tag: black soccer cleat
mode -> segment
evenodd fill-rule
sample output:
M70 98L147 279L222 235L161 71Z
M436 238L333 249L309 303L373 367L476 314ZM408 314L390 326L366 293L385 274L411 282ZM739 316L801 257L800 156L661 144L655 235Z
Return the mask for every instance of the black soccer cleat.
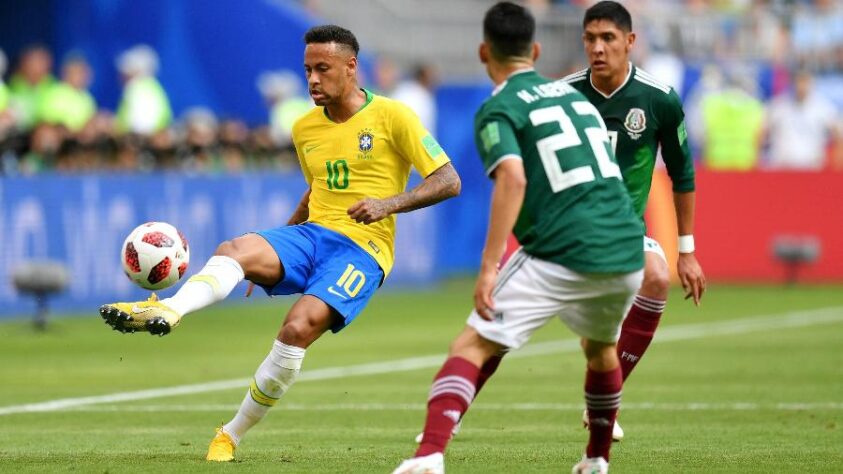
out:
M155 335L162 336L169 334L171 330L170 324L163 318L159 317L146 321L145 325L146 329L151 335Z
M131 316L115 307L110 305L104 305L100 307L99 312L105 323L121 333L134 333L136 329L131 326L133 320Z

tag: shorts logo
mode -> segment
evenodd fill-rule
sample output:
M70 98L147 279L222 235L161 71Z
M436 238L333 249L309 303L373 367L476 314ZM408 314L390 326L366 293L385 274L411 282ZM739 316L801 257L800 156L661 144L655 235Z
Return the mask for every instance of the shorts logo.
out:
M646 130L646 114L641 108L633 108L629 110L624 122L624 125L630 138L637 141L641 136L642 132Z
M374 144L374 137L372 129L362 129L358 134L358 148L361 153L356 156L360 159L371 159L374 158L368 154L373 150Z

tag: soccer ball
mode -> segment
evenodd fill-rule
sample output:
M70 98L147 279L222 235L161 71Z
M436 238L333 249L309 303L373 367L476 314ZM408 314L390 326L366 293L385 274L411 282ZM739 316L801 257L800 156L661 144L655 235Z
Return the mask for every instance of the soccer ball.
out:
M122 264L125 272L129 279L140 287L150 290L158 290L166 288L177 282L185 274L189 261L189 250L187 240L182 233L170 224L162 222L149 222L139 226L132 231L123 243L121 255Z

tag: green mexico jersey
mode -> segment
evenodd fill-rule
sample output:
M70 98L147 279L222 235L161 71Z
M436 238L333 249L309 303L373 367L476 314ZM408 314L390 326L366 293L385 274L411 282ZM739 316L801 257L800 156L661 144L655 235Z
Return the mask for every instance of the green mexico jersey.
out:
M651 185L653 171L660 145L663 161L672 180L674 192L694 192L694 166L687 140L683 111L680 99L673 89L659 82L643 70L630 65L630 73L623 85L608 97L591 86L590 69L582 70L563 79L582 93L599 111L605 123L630 196L637 214L643 217Z
M521 70L509 77L482 106L475 116L475 139L487 173L491 175L501 161L509 159L522 159L527 181L525 199L514 230L515 235L528 254L583 273L615 273L636 271L643 267L643 225L634 212L631 201L622 182L620 169L613 156L605 126L596 108L580 93L563 81L554 81L543 77L531 70Z

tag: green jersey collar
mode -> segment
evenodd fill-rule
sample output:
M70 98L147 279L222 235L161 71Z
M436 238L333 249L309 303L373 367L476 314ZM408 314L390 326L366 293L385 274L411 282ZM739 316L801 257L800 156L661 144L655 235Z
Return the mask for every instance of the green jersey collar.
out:
M356 115L368 106L372 102L374 98L374 94L370 91L364 88L359 89L365 93L366 100L363 105L352 117ZM327 107L323 107L323 112L326 118L332 122L336 123L331 118L328 113Z

